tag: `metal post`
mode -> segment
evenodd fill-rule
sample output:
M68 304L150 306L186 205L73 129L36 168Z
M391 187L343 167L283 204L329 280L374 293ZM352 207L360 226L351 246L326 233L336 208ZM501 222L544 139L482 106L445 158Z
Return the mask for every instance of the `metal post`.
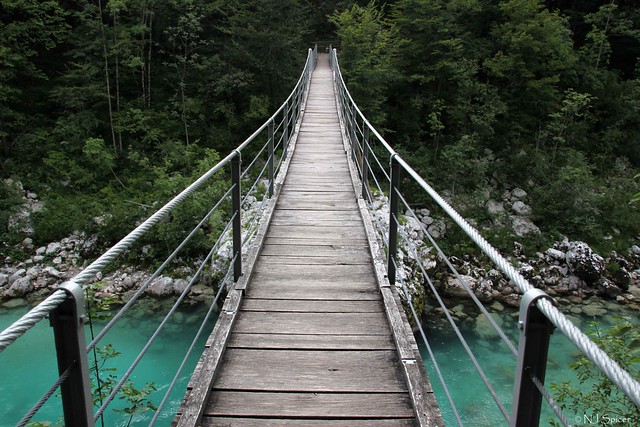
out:
M93 409L84 325L85 320L85 304L84 293L81 286L73 282L67 282L59 288L67 293L67 299L58 306L55 310L50 313L50 323L54 331L55 343L59 374L61 375L71 367L71 371L68 377L61 385L61 391L65 426L71 426L90 427L94 426Z
M397 245L398 223L397 219L398 213L399 198L398 196L400 176L400 164L396 158L397 154L393 154L391 157L391 168L390 203L389 235L388 248L388 278L391 285L395 284L396 274L396 268L395 263L397 256Z
M536 301L541 298L551 298L541 290L535 288L528 291L523 295L520 306L519 326L520 330L520 337L512 407L510 427L534 427L539 425L542 396L530 377L535 377L544 385L550 336L554 328L548 318L542 314L536 305Z
M356 145L355 140L356 142L355 132L354 113L354 109L352 105L349 105L348 124L349 122L349 137L351 144L351 157L354 162L356 162L356 153L355 149Z
M289 105L287 100L284 105L284 111L283 124L284 128L283 135L283 151L282 158L286 157L287 152L288 148L289 138Z
M268 181L269 179L268 188L268 197L271 198L274 193L274 130L274 123L272 119L268 125Z
M234 282L237 282L242 275L242 241L241 218L241 153L236 150L236 156L233 157L231 161L231 170L233 190L232 191L232 210L233 220L232 224L233 242L233 249L232 260L235 256L234 267Z
M362 196L366 201L370 201L369 195L368 180L368 170L369 140L369 127L363 122L364 133L363 138L362 169Z

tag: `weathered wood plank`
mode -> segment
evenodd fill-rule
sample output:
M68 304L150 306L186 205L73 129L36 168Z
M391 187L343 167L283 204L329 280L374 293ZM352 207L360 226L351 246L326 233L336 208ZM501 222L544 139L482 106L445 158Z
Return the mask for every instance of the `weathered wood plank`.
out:
M314 257L339 256L345 257L365 255L368 261L371 262L371 258L367 247L361 244L348 244L351 242L345 242L345 244L336 245L316 244L282 245L264 244L262 252L262 256L283 256Z
M383 314L377 313L288 313L240 312L237 317L234 333L269 333L292 334L316 334L349 335L359 334L368 335L382 335L390 333L389 326L386 322Z
M271 427L312 427L327 426L325 427L339 426L343 427L347 425L356 427L360 426L373 427L414 427L416 424L413 418L366 419L328 419L324 418L320 419L285 418L279 419L270 418L214 417L205 417L202 421L202 427L263 427L267 425Z
M200 369L197 375L198 381L192 381L192 389L184 410L177 423L177 427L187 427L194 426L203 414L213 380L220 367L220 363L225 347L227 339L238 313L238 308L242 299L242 291L231 290L228 297L223 306L223 311L220 315L216 323L213 331L209 339L210 346L202 355Z
M288 246L301 245L307 245L310 243L310 239L298 238L273 238L269 237L265 240L265 244L276 245ZM323 245L341 245L345 244L344 239L327 237L325 238L318 238L313 240L312 244ZM347 244L354 245L366 245L366 239L356 239L350 238Z
M263 256L261 259L262 267L285 268L296 265L308 265L306 266L317 265L325 266L328 268L335 266L342 266L369 265L372 261L368 254L363 253L361 254L336 255L316 256L292 256L288 255L268 256Z
M300 334L266 334L244 333L234 333L230 338L227 348L244 348L267 349L281 350L296 349L319 350L395 350L395 344L389 335L322 335Z
M346 393L283 393L224 391L215 391L206 412L206 416L242 416L280 418L284 417L349 419L356 418L408 418L413 416L413 410L407 394L403 393L376 393L368 394Z
M368 283L371 288L375 290L375 282L371 277L373 270L372 265L339 266L339 265L329 268L325 266L317 266L311 265L306 267L293 265L285 269L275 269L263 266L261 262L258 262L255 269L256 278L254 280L255 283L280 281L284 283L291 282L298 283L302 286L321 286L330 283L338 283L347 285L350 283Z
M245 298L241 311L286 312L302 312L325 313L376 313L383 312L384 308L381 301L347 301L325 300L281 300L254 298Z
M309 286L311 287L299 286L296 282L290 283L273 283L268 286L250 287L247 294L254 298L291 299L324 300L328 299L341 300L380 300L380 295L379 291L368 286L365 287L361 286L337 284L320 284L320 286Z
M381 393L406 392L406 386L396 352L387 350L361 351L280 350L242 349L229 348L225 353L225 359L214 385L215 390L242 390L304 392L376 392Z

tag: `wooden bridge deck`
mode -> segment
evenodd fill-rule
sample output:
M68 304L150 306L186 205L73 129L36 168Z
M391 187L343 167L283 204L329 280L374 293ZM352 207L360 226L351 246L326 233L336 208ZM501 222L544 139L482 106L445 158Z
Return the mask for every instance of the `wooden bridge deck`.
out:
M314 73L306 108L293 155L260 253L245 289L229 296L219 322L229 318L228 332L217 326L189 386L183 406L175 422L180 425L226 426L230 425L257 426L357 425L378 426L437 425L441 420L412 336L394 337L393 333L412 335L397 308L397 297L379 284L343 144L327 57L321 55ZM226 338L226 347L218 341Z

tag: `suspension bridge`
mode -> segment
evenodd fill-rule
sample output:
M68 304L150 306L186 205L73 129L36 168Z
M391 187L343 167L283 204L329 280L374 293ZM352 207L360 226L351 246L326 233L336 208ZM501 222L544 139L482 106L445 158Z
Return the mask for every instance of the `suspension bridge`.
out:
M94 426L121 391L166 324L228 239L232 248L228 268L198 332L176 372L148 425L168 416L176 426L286 426L345 425L409 426L438 426L444 423L403 305L411 315L419 338L426 348L445 395L437 398L441 405L449 405L459 426L462 422L412 300L399 269L398 248L413 257L425 278L425 287L438 302L508 426L538 426L542 404L548 404L563 425L571 425L544 385L549 339L552 329L561 331L640 408L640 384L564 316L545 293L534 288L408 165L367 121L351 97L341 75L335 49L324 55L311 48L299 81L283 105L241 145L66 284L0 334L0 351L13 344L42 319L49 317L55 337L59 377L16 425L27 425L44 404L60 390L65 426ZM517 362L512 402L502 402L465 340L401 225L400 208L409 216L416 216L400 187L401 173L436 202L443 210L521 291L520 340L516 347L502 331L425 228L424 234L487 318ZM128 369L98 402L92 402L89 354L153 283L219 212L226 208L228 219L192 278ZM88 344L85 340L85 298L83 286L95 282L95 275L113 264L156 224L209 186L226 169L231 184L151 276ZM202 353L178 409L166 405L183 372L186 361L193 352ZM373 212L372 193L384 195L390 215L382 222ZM203 350L195 345L222 299L226 296ZM250 197L261 197L259 209L248 212L244 209Z

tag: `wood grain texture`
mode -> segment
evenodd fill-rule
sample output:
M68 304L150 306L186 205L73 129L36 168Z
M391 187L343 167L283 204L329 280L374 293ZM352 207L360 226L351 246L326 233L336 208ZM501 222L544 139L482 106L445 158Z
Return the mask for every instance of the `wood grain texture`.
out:
M213 388L217 390L241 390L303 392L347 392L380 393L407 392L406 386L396 352L385 350L361 351L283 350L245 349L230 348L225 353L225 358Z
M243 306L221 312L221 324L207 342L207 349L197 366L179 412L184 415L173 422L181 425L296 426L386 426L433 425L429 407L438 408L429 384L419 387L407 385L423 376L417 364L421 362L413 339L394 337L391 326L411 335L404 317L386 307L385 303L398 304L397 297L384 282L383 264L372 255L372 245L363 221L363 205L356 188L353 165L349 163L332 87L332 75L322 55L313 77L302 121L298 126L284 170L276 179L278 196L258 245L253 250L258 260L246 269L251 274L239 280L236 298ZM223 328L225 341L218 341ZM190 414L202 414L196 421ZM423 399L418 405L411 399Z
M272 418L220 417L203 417L202 427L264 427L268 425L270 427L317 427L324 426L329 427L338 426L343 427L348 426L361 427L411 427L416 426L416 421L412 418L364 419L344 419L346 418L332 419L325 418L319 419L288 418L276 419Z
M258 349L291 350L295 349L300 350L358 350L362 351L373 350L395 350L395 345L389 335L331 335L327 334L323 335L303 334L266 334L244 333L234 333L231 337L228 344L228 348L249 348Z
M409 418L414 416L410 399L406 393L384 393L364 394L342 393L278 393L256 392L226 391L214 391L205 412L205 416L245 416L279 418L285 417L350 419L355 418Z

